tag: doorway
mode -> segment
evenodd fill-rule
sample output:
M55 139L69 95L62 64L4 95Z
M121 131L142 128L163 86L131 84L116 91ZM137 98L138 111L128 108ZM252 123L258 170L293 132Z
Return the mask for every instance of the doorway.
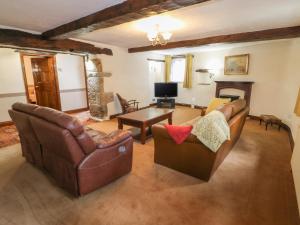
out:
M54 109L61 110L61 106L59 89L56 68L55 56L51 55L35 55L31 54L29 55L21 53L20 55L22 64L25 85L27 100L30 103L52 108Z

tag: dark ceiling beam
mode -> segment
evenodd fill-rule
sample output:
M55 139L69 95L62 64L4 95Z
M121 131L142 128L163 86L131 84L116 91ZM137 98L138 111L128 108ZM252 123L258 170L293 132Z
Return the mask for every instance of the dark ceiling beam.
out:
M47 50L57 51L64 52L87 54L87 53L92 54L102 54L111 55L113 54L111 49L94 47L94 45L82 42L67 39L63 40L44 40L41 35L33 34L21 31L9 29L0 29L0 45L9 46L13 46L27 48Z
M188 47L194 47L212 44L225 43L237 43L248 42L261 41L292 38L300 37L300 26L295 26L293 27L288 27L272 29L250 32L240 33L225 35L189 40L185 40L181 41L171 42L166 45L162 46L150 46L136 47L128 49L128 53L142 52L156 50L160 50L177 48Z
M51 30L45 32L41 35L48 39L66 39L71 37L75 37L95 30L106 28L122 24L128 22L173 10L200 3L205 2L211 0L128 0L124 2L116 5L115 5L92 14L60 26Z

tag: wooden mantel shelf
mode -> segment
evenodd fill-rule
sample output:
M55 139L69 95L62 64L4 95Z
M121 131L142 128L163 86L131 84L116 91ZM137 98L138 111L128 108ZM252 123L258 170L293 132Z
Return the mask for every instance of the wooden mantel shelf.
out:
M251 95L252 89L252 85L255 83L252 81L215 81L217 85L216 88L216 92L215 96L218 97L220 96L220 91L223 89L227 89L229 88L236 89L244 91L244 99L245 99L248 106L250 106Z
M256 82L253 81L233 81L221 80L217 81L219 80L214 81L217 83L252 83L252 84Z

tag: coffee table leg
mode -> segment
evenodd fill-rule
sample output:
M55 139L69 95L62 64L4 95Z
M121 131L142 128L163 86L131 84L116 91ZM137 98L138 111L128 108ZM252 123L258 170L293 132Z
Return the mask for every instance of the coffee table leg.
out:
M171 125L172 125L172 113L168 118L168 124Z
M118 118L118 129L122 130L123 129L123 125L122 120Z
M141 131L140 138L141 144L145 144L146 140L146 125L144 124L143 123L141 127Z

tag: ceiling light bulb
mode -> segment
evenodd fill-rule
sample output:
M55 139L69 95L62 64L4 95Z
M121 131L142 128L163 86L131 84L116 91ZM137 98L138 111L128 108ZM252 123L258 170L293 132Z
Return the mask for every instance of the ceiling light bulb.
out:
M165 41L166 40L167 41L171 39L172 35L172 33L170 32L163 32L162 35Z
M152 41L157 37L158 33L157 31L149 31L147 34L148 39L151 41Z

